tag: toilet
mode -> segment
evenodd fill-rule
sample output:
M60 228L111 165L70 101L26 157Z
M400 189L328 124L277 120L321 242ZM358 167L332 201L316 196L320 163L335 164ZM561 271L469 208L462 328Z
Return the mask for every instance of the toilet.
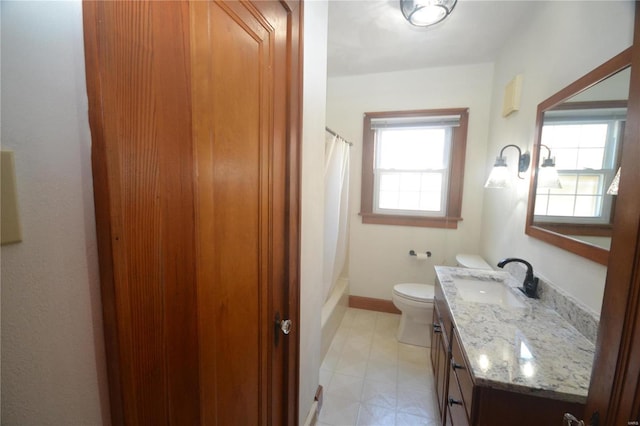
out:
M432 321L433 313L434 285L429 284L411 283L401 283L394 285L392 293L392 301L396 308L401 311L401 318L396 337L399 342L416 346L431 347L431 335L429 326ZM485 269L492 270L491 266L478 255L462 254L458 254L455 259L459 267L478 269Z
M409 283L400 283L393 287L392 301L396 308L401 311L401 315L400 324L396 336L399 342L417 346L430 347L431 334L428 326L432 321L433 311L434 285L429 284Z

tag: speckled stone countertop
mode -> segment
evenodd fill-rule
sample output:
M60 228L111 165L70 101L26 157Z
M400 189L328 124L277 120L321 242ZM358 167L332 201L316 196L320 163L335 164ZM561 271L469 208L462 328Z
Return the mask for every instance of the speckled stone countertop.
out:
M522 284L505 272L468 269L440 266L435 266L436 273L452 315L454 324L469 362L476 385L546 397L571 402L586 403L595 346L558 314L534 299L529 299L517 289ZM454 281L459 278L489 281L503 281L511 294L520 302L519 307L475 301L463 297Z

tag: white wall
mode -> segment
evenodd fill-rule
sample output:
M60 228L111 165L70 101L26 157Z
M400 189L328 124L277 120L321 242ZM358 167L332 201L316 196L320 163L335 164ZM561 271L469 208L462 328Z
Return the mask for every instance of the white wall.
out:
M502 146L511 143L532 150L537 104L631 45L632 41L634 8L631 1L582 2L540 2L519 33L515 34L502 51L496 62L491 115L490 144L485 163L487 175L495 157ZM534 271L572 295L596 313L600 312L607 268L525 235L524 231L529 181L529 176L512 190L486 190L483 213L482 254L493 263L504 257L515 256L529 260L534 265ZM506 118L500 116L504 86L518 73L524 74L521 110ZM509 149L506 153L510 162L514 163L515 150Z
M81 1L52 2L2 1L2 149L15 150L18 197L24 242L1 247L2 335L2 425L90 425L109 424L109 418L99 288L90 160L90 135L88 125L84 64Z
M330 78L328 84L327 107L327 125L354 143L351 154L350 220L351 224L349 261L350 294L390 300L393 285L400 282L434 282L433 264L454 264L454 254L461 252L478 253L480 248L480 230L486 153L493 68L492 64L474 65ZM360 205L363 112L449 108L470 107L462 212L463 220L455 230L363 224L359 215ZM420 261L407 255L411 249L423 252L429 250L434 254L430 260Z
M322 294L324 217L324 181L323 174L324 162L325 108L326 100L327 28L328 2L320 0L315 0L304 3L304 40L303 125L302 167L301 280L300 333L300 379L299 400L300 424L303 424L313 400L319 381L319 371L321 360L321 310L323 302Z

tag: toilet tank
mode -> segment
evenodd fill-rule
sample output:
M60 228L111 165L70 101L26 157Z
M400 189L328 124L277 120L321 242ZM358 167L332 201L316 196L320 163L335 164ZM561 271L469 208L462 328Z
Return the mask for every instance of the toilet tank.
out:
M478 255L468 254L456 254L456 261L458 266L466 268L481 269L494 270L482 257Z

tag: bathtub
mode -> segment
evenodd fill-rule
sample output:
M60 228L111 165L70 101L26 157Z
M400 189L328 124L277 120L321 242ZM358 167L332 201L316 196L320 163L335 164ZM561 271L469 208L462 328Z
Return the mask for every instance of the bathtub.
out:
M348 306L349 290L349 279L340 277L323 306L321 314L321 359L323 359L328 351L334 336L340 324Z

